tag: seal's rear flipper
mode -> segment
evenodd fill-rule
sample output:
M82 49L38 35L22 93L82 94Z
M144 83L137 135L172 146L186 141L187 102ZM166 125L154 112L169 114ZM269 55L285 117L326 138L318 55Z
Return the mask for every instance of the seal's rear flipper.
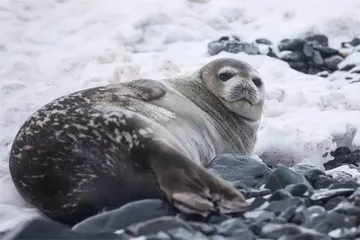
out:
M214 212L222 213L223 214L244 212L246 207L246 203L245 199L241 193L224 180L220 179L206 170L205 168L191 161L178 151L170 146L163 143L157 148L156 154L151 154L151 170L156 177L160 188L164 191L168 198L178 210L187 213L199 214L205 217Z
M145 79L137 79L139 80L135 80L128 82L124 83L124 85L134 92L145 101L149 101L157 99L165 95L166 91L165 87L162 83L155 80Z

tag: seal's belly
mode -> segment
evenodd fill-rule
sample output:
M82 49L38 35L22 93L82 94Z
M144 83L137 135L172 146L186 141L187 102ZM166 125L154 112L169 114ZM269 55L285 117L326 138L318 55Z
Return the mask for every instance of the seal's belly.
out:
M122 88L115 92L103 91L102 93L92 97L93 107L94 108L103 112L116 111L123 112L124 110L144 117L148 119L149 124L158 124L165 130L160 133L158 133L159 137L166 141L168 140L175 141L181 151L187 154L190 159L200 164L207 164L216 154L219 148L222 149L222 142L219 138L216 130L207 115L193 103L182 95L171 89L167 89L167 94L159 99L148 102L141 99L131 91Z

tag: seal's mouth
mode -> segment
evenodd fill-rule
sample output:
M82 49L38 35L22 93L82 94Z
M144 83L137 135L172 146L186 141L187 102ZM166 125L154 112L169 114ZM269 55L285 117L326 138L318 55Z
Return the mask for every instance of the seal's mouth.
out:
M254 105L256 103L254 103L249 99L245 97L231 98L227 99L221 96L221 99L226 102L232 103L239 102L246 102L250 104L250 105Z

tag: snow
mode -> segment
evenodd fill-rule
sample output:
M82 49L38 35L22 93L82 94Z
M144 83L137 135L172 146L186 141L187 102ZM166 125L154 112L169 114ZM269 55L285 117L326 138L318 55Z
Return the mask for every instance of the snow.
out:
M321 155L344 144L353 149L360 147L360 135L357 131L360 126L360 84L349 84L340 73L333 74L327 79L303 74L291 69L285 62L264 56L222 53L214 57L208 57L206 47L208 42L227 34L236 34L246 41L252 41L256 38L264 37L276 43L282 39L301 36L312 33L322 33L329 37L331 46L338 47L342 41L349 41L355 36L360 36L360 2L356 0L330 1L326 0L302 1L274 0L270 1L256 0L173 0L169 1L155 0L104 0L100 1L86 0L71 1L67 0L48 1L38 0L0 0L0 203L22 208L26 206L14 189L8 171L8 155L13 138L23 122L38 108L57 97L82 89L139 78L163 78L189 74L214 58L231 57L249 62L259 71L266 85L267 93L266 107L260 130L255 153L271 162L275 159L287 164L306 162L319 166L330 158ZM349 61L360 62L360 55L352 55ZM4 210L4 205L0 205L0 216Z

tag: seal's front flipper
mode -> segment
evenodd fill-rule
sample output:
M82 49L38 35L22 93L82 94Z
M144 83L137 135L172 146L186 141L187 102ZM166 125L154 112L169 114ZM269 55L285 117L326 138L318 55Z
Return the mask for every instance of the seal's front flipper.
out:
M165 95L166 94L166 90L164 85L160 82L154 80L146 79L137 79L139 80L134 80L123 84L126 86L144 100L149 101L157 99Z
M214 212L225 214L230 213L235 213L244 212L246 207L246 203L245 199L241 193L224 180L217 177L209 172L203 167L191 161L178 151L162 143L156 154L151 156L151 170L156 177L159 186L167 196L168 200L172 202L175 207L182 212L189 213L199 214L205 217Z

